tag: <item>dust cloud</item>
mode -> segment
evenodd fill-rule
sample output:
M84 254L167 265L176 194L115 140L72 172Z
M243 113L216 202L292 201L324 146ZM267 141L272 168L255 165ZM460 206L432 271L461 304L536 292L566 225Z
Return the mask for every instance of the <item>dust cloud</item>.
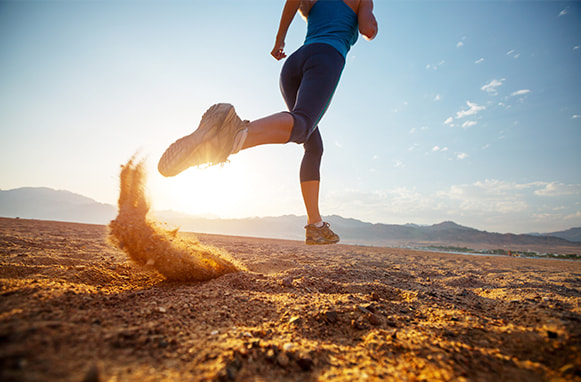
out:
M178 235L178 229L170 230L163 228L161 224L148 216L150 205L145 195L146 183L146 174L144 161L136 161L134 156L122 168L120 176L120 194L118 204L118 215L109 225L109 241L114 245L122 250L136 263L142 266L154 268L166 278L171 281L201 281L213 279L225 274L239 271L241 267L236 265L227 252L220 249L202 244L196 238L185 240Z

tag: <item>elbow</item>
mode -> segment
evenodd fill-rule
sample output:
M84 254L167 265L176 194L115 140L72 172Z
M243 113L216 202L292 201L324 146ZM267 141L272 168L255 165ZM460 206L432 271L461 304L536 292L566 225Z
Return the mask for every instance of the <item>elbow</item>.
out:
M378 27L376 23L370 23L372 24L360 28L360 32L364 37L365 39L370 40L374 39L376 36L378 32Z

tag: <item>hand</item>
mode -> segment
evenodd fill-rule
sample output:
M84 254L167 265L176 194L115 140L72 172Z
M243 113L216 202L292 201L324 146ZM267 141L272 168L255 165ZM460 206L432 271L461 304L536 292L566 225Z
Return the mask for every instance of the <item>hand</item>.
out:
M286 55L284 51L284 46L285 46L284 42L279 43L277 42L271 52L271 54L276 60L280 60L286 57Z

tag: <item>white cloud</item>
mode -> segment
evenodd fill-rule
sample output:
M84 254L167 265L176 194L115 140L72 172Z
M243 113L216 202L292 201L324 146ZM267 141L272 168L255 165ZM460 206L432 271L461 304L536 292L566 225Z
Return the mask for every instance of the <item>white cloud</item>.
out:
M394 167L397 168L404 168L405 166L403 162L399 160L396 160L394 163Z
M476 64L480 64L480 63L484 62L484 58L481 58L475 61Z
M428 64L426 65L426 69L429 69L436 70L445 63L445 60L441 60L438 64Z
M511 96L515 96L524 95L529 93L532 91L529 89L523 89L516 91L512 93L511 92Z
M414 134L416 132L416 128L415 127L411 129L410 128L409 134Z
M581 46L576 45L576 46L573 47L573 50L577 50L581 48Z
M442 148L436 145L432 149L433 152L441 152L439 151L444 152L448 150L448 148L446 147L442 147Z
M410 222L421 224L432 224L446 220L451 220L463 225L490 231L519 233L534 232L549 232L581 225L581 215L578 198L581 194L581 184L568 184L538 181L527 183L510 182L496 179L487 179L467 184L454 184L441 189L421 189L402 187L382 190L366 191L349 189L330 192L325 196L324 209L342 215L368 221L392 224L402 224ZM469 157L466 153L454 153L458 160Z
M451 117L447 118L444 122L444 124L452 124L453 120L453 117Z
M487 179L470 184L453 185L447 190L438 192L438 196L453 201L457 201L457 206L462 213L479 214L495 213L500 214L508 214L526 211L529 208L527 203L519 192L532 186L529 184L519 184Z
M488 83L481 87L481 90L486 92L490 94L497 94L497 88L501 86L505 80L504 78L499 80L495 79L494 79Z
M434 101L440 101L441 99L441 98L440 94L436 94L434 97Z
M520 57L520 53L516 53L514 49L510 50L505 54L512 57L516 59Z
M542 196L560 196L577 195L581 196L581 184L566 184L555 182L545 183L544 188L534 191L535 195Z
M463 41L459 41L456 45L457 48L459 48L463 46L464 44L464 42Z
M417 147L421 146L417 143L415 143L407 149L409 150L407 151L414 151Z
M581 115L576 114L572 116L571 119L574 119L581 118Z
M462 160L466 159L469 155L467 153L461 152L460 153L456 153L456 158L460 160Z
M468 128L476 125L477 123L476 121L468 120L469 121L465 121L462 125L463 128Z
M559 17L564 16L568 14L568 8L563 8L565 9L561 10L558 16Z
M480 106L475 103L468 101L467 100L468 110L462 110L456 113L456 119L459 119L470 115L474 115L478 113L478 112L486 109L486 107L484 106Z

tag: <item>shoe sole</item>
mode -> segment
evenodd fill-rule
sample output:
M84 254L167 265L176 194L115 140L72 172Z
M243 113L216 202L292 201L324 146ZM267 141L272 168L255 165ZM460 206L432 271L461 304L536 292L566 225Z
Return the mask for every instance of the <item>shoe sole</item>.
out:
M336 244L340 241L339 239L335 241L332 241L324 239L316 240L311 238L307 238L304 242L308 245L319 245Z
M229 104L216 104L209 108L201 119L199 126L192 134L179 139L169 146L162 156L158 164L158 170L164 177L173 177L191 167L203 164L207 162L201 162L195 157L196 149L200 144L215 137L218 132L220 127L235 116L235 111L233 106ZM227 109L223 120L215 120L213 117L219 109Z

